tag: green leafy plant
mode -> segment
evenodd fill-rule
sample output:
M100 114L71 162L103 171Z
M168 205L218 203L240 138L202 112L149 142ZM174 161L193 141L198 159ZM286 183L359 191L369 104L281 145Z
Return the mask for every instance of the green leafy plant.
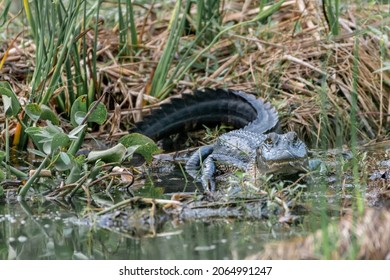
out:
M74 156L84 140L87 126L86 122L94 122L99 124L103 124L107 117L107 111L105 106L98 102L92 103L87 111L86 100L86 96L80 96L75 102L72 107L71 116L72 123L75 128L67 134L57 125L52 124L50 120L58 120L53 112L52 112L45 106L35 104L31 104L25 111L35 123L41 120L47 120L47 126L41 127L34 126L26 128L26 132L32 140L37 148L29 151L43 158L43 160L34 174L23 187L19 193L19 199L24 200L27 192L40 176L40 172L48 165L53 166L56 170L61 172L68 171L72 174L72 180L75 180L75 175L80 169L80 165Z
M138 133L132 133L121 138L119 142L121 144L128 149L130 149L129 152L133 153L137 153L141 155L145 158L147 162L151 162L153 154L159 153L163 151L157 146L153 140L145 136Z

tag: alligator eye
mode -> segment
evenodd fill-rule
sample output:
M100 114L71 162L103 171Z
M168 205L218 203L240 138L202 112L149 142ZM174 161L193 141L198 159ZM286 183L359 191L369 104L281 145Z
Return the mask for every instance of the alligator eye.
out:
M269 146L273 144L273 139L271 137L267 137L264 141L265 144Z

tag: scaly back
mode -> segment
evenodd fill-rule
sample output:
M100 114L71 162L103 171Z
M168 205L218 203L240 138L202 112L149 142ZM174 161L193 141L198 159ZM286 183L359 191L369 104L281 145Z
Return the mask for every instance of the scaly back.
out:
M155 140L161 139L175 133L182 131L189 131L201 126L201 125L214 126L222 123L231 125L235 128L244 128L246 130L260 133L264 133L275 128L278 122L278 116L276 110L272 107L270 103L266 103L261 99L257 99L252 95L241 91L218 89L209 89L197 90L192 94L184 94L179 97L172 97L168 103L161 104L160 108L153 110L151 114L145 117L143 121L139 122L131 132L137 132L145 135Z

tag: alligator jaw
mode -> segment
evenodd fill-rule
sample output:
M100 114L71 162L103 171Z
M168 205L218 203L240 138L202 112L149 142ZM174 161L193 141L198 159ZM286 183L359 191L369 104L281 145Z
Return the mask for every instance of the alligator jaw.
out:
M271 161L273 160L265 161L263 159L261 164L257 164L259 172L265 174L281 174L286 175L298 173L298 172L307 170L306 165L307 167L307 158L297 158L295 159L283 160L279 160Z

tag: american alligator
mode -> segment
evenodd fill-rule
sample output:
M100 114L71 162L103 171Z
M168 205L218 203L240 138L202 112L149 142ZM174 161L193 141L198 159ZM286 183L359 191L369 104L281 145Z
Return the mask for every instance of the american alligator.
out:
M180 131L187 131L201 124L210 125L226 123L240 129L233 130L218 137L214 144L202 147L191 156L186 164L186 170L193 178L200 180L205 190L215 191L215 176L217 172L223 170L240 169L254 176L258 174L292 174L304 169L307 162L307 149L305 144L300 140L295 132L288 132L282 135L275 132L278 125L278 114L270 103L266 103L261 99L256 99L255 96L241 91L218 89L197 90L192 94L184 94L179 98L171 98L169 102L162 104L160 108L155 110L141 122L137 124L133 132L139 132L153 139L158 140Z

